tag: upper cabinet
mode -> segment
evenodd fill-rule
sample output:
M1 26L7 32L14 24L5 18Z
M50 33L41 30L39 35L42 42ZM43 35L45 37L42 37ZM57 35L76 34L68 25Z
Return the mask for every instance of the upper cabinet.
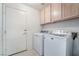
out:
M49 5L45 7L45 23L50 23L50 15L51 17L50 12L51 14L50 9L50 3Z
M51 14L52 22L58 21L61 20L61 3L54 3L52 4L51 5Z
M79 3L72 3L72 8L71 8L72 10L71 15L72 13L72 17L79 17Z
M71 17L72 8L71 10L72 7L72 4L70 3L63 3L61 7L62 9L62 17L63 19Z
M48 6L45 7L43 11L44 11L44 21L43 24L46 24L46 23L57 22L58 21L68 20L72 18L76 18L76 17L79 17L79 3L53 3L48 5ZM41 14L43 14L41 13ZM42 16L42 15L41 15ZM42 19L43 19L43 18ZM42 21L42 20L41 21Z
M62 13L62 18L63 20L66 19L64 20L71 18L77 17L79 13L79 5L78 7L79 4L73 3L64 3L61 5L62 11L61 9Z

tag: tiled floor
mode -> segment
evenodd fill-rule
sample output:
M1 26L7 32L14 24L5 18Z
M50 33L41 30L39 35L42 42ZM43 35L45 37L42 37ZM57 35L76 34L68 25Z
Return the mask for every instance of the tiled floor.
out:
M27 51L23 52L13 55L14 56L39 56L39 55L36 51L32 50Z

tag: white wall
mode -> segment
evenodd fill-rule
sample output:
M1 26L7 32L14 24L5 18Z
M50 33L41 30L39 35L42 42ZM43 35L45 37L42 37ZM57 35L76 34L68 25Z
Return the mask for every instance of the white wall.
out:
M0 55L2 55L2 4L0 2Z
M37 32L40 32L41 29L40 24L40 16L39 18L40 15L38 11L34 9L29 7L28 10L28 14L27 25L28 29L27 27L28 33L27 37L28 39L28 43L27 41L28 46L27 46L30 50L32 46L32 40L33 42L32 37L33 39L33 34Z
M40 12L37 10L33 8L23 4L18 4L20 3L16 4L13 4L9 3L11 4L6 4L6 6L18 9L25 11L27 14L26 13L26 18L27 22L26 20L27 27L26 25L27 29L27 48L28 50L32 49L32 46L33 34L37 32L40 32L41 29L40 24Z
M75 32L79 32L79 18L74 19L65 21L57 22L58 23L47 24L41 27L44 29L54 30L55 29L60 29L73 32L74 31Z

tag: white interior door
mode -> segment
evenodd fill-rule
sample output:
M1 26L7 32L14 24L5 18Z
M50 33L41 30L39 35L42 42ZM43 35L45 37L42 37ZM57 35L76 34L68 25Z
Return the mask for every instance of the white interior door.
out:
M0 2L0 57L2 54L2 4Z
M12 8L6 7L6 11L5 9L6 13L6 54L9 55L19 52L23 50L26 50L26 23L25 19L26 21L26 16L24 11L19 10Z

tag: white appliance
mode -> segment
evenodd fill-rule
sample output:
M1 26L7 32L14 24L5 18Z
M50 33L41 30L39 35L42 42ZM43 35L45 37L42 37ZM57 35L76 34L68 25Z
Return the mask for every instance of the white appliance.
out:
M74 41L73 42L73 56L79 56L79 32L78 34Z
M68 56L72 55L72 43L73 41L70 33L61 33L63 34L59 33L58 34L56 33L53 33L49 34L45 34L44 45L44 56Z
M42 33L35 33L34 36L33 44L33 48L40 56L45 55L42 53L44 53L43 49L44 51L43 47L44 49L44 34Z

